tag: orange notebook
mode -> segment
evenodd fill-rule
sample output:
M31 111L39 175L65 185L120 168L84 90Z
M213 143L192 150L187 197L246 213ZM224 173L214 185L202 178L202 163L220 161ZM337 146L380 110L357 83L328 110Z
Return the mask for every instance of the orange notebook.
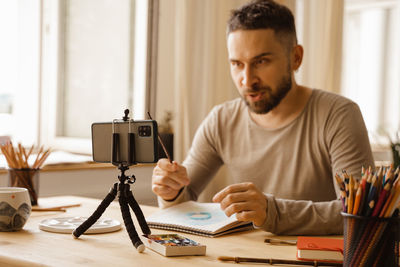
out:
M302 260L314 260L330 262L343 262L343 239L329 238L312 237L304 236L299 236L297 240L297 259Z

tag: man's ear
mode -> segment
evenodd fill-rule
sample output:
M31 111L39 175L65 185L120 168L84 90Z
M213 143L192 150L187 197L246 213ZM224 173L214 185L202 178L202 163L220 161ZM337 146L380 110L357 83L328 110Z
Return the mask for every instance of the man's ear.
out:
M300 45L295 45L292 52L292 62L293 70L296 71L298 70L301 65L303 57L303 55L304 51L302 46Z

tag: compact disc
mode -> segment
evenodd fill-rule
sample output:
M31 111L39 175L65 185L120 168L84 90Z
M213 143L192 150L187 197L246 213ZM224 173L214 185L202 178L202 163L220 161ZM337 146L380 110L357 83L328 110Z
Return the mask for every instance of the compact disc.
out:
M46 219L40 222L39 229L46 231L60 233L71 233L87 219L87 217L65 217L61 218L56 218ZM100 218L97 222L92 225L84 234L94 234L111 232L119 230L121 227L121 223L117 220L106 218Z

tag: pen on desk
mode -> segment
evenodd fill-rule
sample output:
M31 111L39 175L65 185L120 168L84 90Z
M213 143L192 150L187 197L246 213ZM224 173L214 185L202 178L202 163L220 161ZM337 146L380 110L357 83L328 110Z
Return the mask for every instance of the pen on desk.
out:
M274 245L284 244L289 245L295 245L297 244L297 240L284 240L271 238L267 238L263 241L266 243L268 243Z
M53 211L57 211L66 212L66 209L64 208L38 208L32 207L32 211L41 212Z
M170 156L161 138L159 134L158 135L158 139L162 147L162 148L170 163L172 163L171 157ZM150 114L150 112L147 112L148 116L149 116L150 120L153 120Z
M342 266L342 264L340 263L332 263L316 261L304 261L288 260L282 259L254 258L240 257L220 256L217 260L224 261L233 261L237 263L245 262L264 263L272 265L275 264L285 264L296 265L317 266Z
M32 206L32 211L61 211L65 212L66 210L66 208L77 207L78 207L82 204L73 204L69 205L64 205L60 206L48 207L44 208Z

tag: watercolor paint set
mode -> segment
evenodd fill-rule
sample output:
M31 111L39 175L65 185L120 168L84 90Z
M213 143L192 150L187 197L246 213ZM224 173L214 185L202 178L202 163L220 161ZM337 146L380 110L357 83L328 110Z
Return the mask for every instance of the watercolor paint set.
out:
M146 246L156 252L164 256L177 256L200 255L206 255L206 246L199 243L188 238L181 236L177 234L160 234L158 235L143 235L143 241Z

